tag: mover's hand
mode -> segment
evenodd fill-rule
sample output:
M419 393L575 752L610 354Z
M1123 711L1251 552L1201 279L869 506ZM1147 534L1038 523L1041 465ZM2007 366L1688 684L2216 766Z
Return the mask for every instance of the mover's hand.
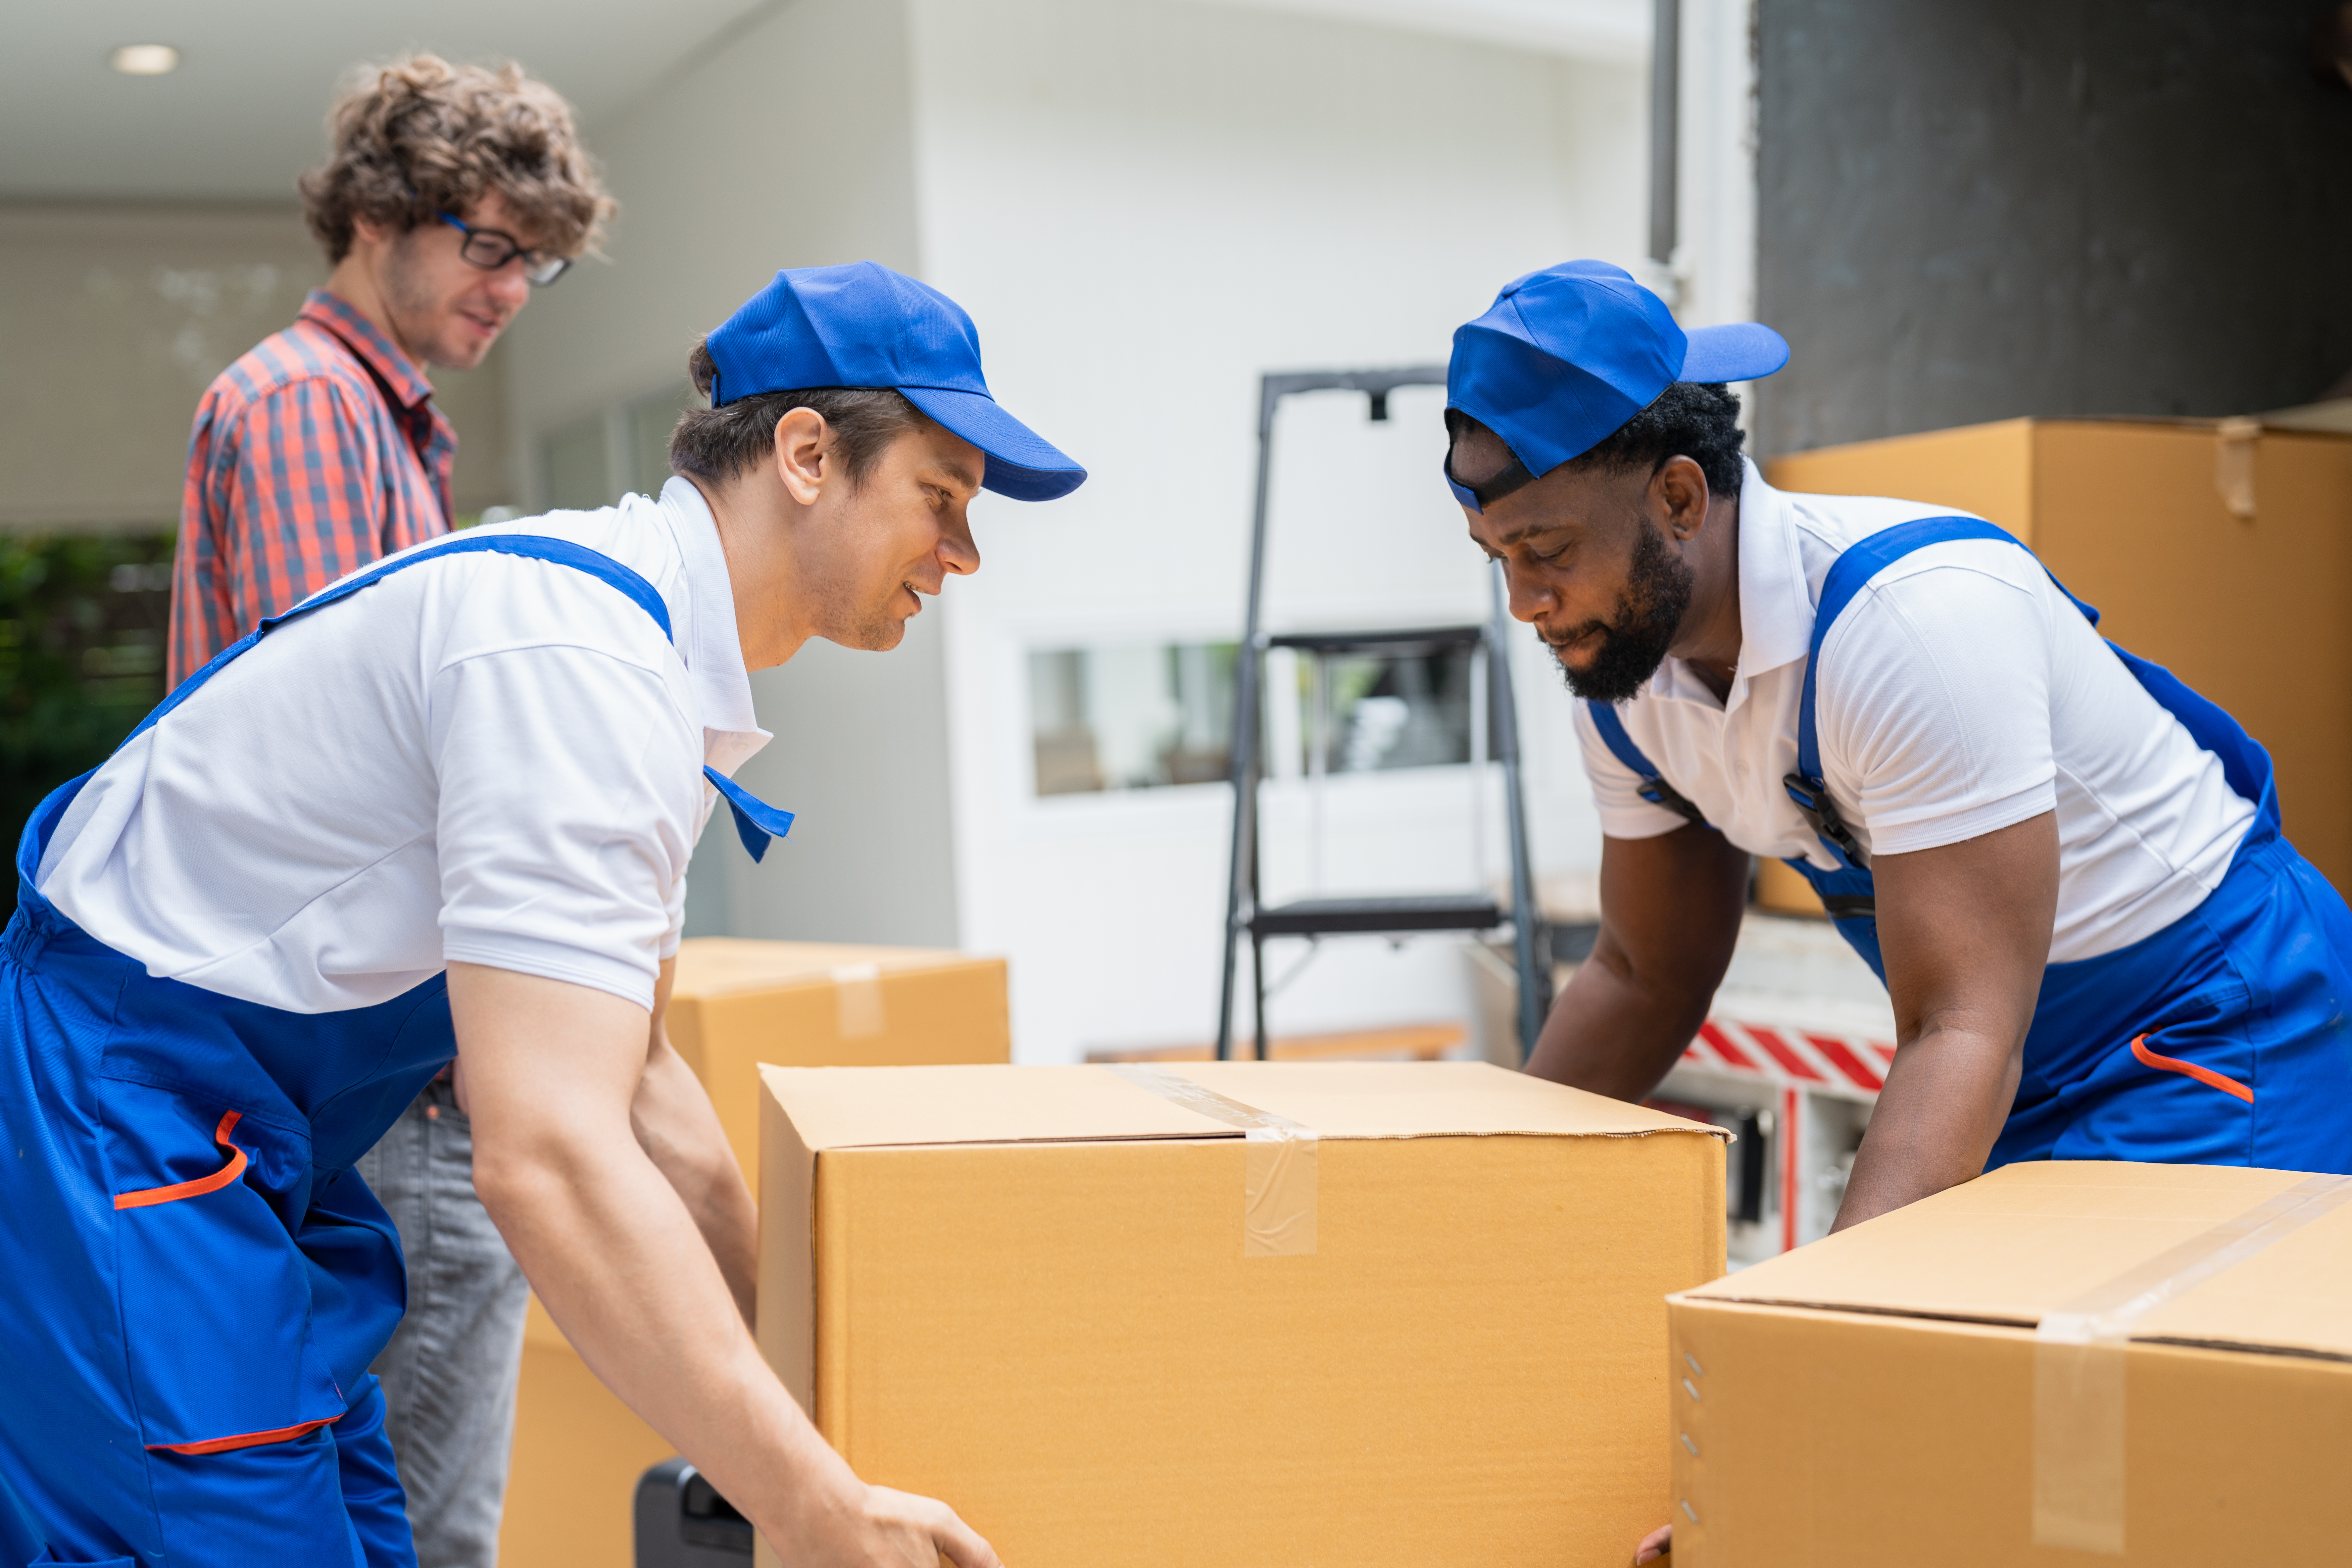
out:
M942 1556L959 1568L1003 1568L994 1551L943 1502L877 1486L862 1486L834 1506L812 1510L802 1521L798 1542L778 1542L783 1561L802 1568L938 1568Z
M1636 1565L1653 1563L1671 1552L1672 1525L1668 1525L1653 1531L1638 1543L1634 1562Z

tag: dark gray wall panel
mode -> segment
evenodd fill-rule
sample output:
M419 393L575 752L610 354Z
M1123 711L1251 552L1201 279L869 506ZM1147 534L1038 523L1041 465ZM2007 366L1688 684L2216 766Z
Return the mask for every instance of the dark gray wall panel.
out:
M1758 388L1757 447L1768 453L2018 416L2227 414L2310 401L2352 369L2352 93L2321 87L2306 67L2313 0L2176 0L2144 5L2071 0L1759 0L1759 315L1792 341L1790 367Z

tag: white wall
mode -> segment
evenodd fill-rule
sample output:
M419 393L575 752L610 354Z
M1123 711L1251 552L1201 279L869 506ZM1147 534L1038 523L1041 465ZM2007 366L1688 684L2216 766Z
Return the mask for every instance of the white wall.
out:
M308 289L324 281L329 268L296 206L271 205L0 203L0 526L37 531L171 528L179 517L190 427L198 403L213 378L260 340L291 324ZM513 500L503 421L502 348L474 373L433 373L437 400L460 434L452 503L460 515Z
M681 383L688 349L782 268L869 258L919 274L905 10L888 0L797 0L655 86L624 112L588 123L583 132L622 207L603 262L586 262L541 296L513 331L514 424L527 445L569 421ZM952 945L957 942L937 605L887 656L814 644L785 668L753 677L760 717L777 737L740 775L749 789L800 815L792 837L753 868L722 820L706 837L691 874L698 921L747 936Z
M1092 1045L1204 1039L1213 1029L1229 805L1217 785L1039 801L1030 796L1024 658L1029 647L1103 639L1232 637L1240 629L1258 376L1268 370L1444 362L1453 331L1518 273L1579 254L1632 263L1643 243L1643 69L1291 16L1144 0L912 0L919 207L925 275L973 312L998 397L1094 471L1075 498L1038 508L988 498L974 510L986 569L950 593L945 629L961 934L966 945L1012 956L1015 1048L1024 1060L1069 1060ZM1441 399L1399 396L1391 424L1368 426L1360 399L1314 400L1284 415L1271 620L1277 625L1483 616L1485 582L1438 477ZM1447 873L1467 881L1467 781L1460 769L1348 781L1345 863L1355 884L1410 888ZM1337 945L1277 1008L1282 1030L1471 1015L1460 955L1440 943ZM1543 870L1589 877L1598 843L1558 683L1523 641L1522 702L1535 772L1531 813Z
M1756 174L1757 87L1753 36L1753 0L1682 0L1676 270L1683 285L1678 317L1688 326L1754 320L1757 264Z

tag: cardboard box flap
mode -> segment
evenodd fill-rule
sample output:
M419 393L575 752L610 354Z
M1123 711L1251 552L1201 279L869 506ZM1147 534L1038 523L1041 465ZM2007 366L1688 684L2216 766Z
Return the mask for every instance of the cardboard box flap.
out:
M762 1077L810 1150L866 1146L1244 1136L1243 1126L1192 1108L1149 1086L1155 1071L1333 1138L1387 1138L1454 1135L1629 1136L1667 1131L1722 1136L1722 1131L1477 1063L1186 1063L1181 1070L1098 1067L839 1068L761 1068Z
M677 997L713 996L732 992L771 990L792 985L837 984L845 977L866 977L901 971L990 962L959 951L887 946L775 942L745 939L699 938L680 945L673 993Z
M2032 1162L2014 1165L1697 1289L1688 1298L2037 1326L2049 1314L2079 1309L2126 1277L2166 1278L2175 1266L2207 1257L2215 1231L2270 1205L2287 1203L2313 1180L2301 1173L2234 1167L2133 1164L2104 1162ZM2352 1200L2349 1184L2341 1192L2294 1208L2292 1219L2158 1300L2132 1318L2129 1338L2352 1356L2352 1315L2342 1305L2352 1286Z
M1377 1138L1456 1135L1626 1136L1662 1131L1688 1131L1729 1138L1725 1131L1479 1062L1391 1063L1185 1063L1169 1069L1220 1094L1313 1128L1323 1137Z

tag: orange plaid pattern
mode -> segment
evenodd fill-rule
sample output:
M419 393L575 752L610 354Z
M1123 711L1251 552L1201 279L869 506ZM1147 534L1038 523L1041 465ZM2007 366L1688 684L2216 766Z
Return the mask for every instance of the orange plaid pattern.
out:
M383 556L447 531L456 434L431 400L432 387L422 373L374 326L327 290L313 289L290 327L266 339L214 380L199 406L192 433L173 573L168 680L174 687L256 624Z

